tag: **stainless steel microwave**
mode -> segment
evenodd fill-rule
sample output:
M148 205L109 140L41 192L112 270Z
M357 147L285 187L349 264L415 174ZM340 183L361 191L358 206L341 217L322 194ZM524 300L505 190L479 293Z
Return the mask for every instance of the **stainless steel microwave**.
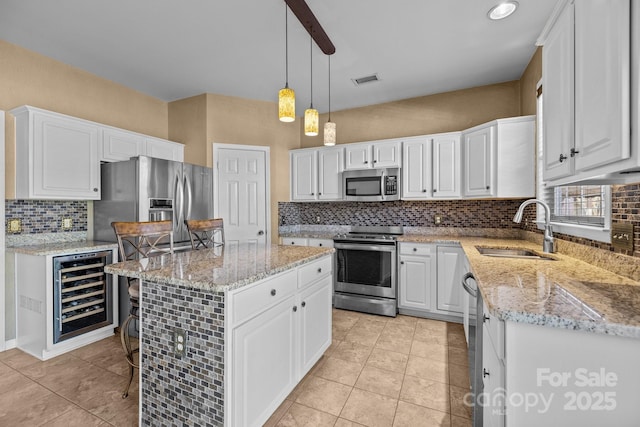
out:
M344 200L359 201L391 201L400 199L400 183L401 177L399 168L388 168L384 169L374 169L347 171L343 172L343 182Z

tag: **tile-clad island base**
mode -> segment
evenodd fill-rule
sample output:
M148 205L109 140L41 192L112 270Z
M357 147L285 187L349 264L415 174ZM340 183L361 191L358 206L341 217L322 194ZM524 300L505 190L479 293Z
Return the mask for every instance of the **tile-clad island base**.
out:
M333 249L322 248L240 245L189 252L109 265L107 272L141 279L141 317L140 417L141 425L259 425L266 420L331 344L331 274ZM181 357L175 354L173 335L177 328L187 333L186 355Z

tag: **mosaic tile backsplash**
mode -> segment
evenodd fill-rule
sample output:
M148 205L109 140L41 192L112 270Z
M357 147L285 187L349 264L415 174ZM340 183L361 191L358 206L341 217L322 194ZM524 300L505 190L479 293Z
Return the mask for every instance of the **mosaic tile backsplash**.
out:
M520 225L513 222L513 216L524 199L515 199L511 200L473 200L366 202L329 202L305 203L279 202L279 215L280 225L314 224L337 225L402 225L406 227L430 227L439 228L446 227L469 228L508 228L519 229ZM441 224L435 225L435 216L441 216Z
M145 350L141 356L141 369L142 383L141 410L142 426L223 426L224 419L224 294L190 289L175 285L155 284L146 284L141 287L142 298L145 302L142 314L142 345ZM187 332L187 354L181 358L174 355L172 341L172 333L177 327Z
M12 234L32 234L51 233L78 232L87 231L88 211L86 201L62 201L40 200L5 200L5 211L6 221L5 228L7 235ZM10 233L8 229L9 219L19 218L22 223L22 230L18 233ZM72 218L72 227L69 229L62 229L62 218Z

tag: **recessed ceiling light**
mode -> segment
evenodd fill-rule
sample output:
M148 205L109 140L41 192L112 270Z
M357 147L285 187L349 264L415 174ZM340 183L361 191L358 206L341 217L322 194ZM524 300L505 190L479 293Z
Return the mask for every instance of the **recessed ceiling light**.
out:
M493 20L498 20L503 19L509 16L514 13L518 6L518 3L515 1L507 1L494 6L488 13L488 17Z

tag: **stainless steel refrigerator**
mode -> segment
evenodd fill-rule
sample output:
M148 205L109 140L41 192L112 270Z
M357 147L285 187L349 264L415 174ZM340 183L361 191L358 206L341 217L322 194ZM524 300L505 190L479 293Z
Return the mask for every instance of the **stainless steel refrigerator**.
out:
M101 200L93 202L93 240L110 241L116 242L116 237L110 222L117 221L139 221L172 220L174 228L174 245L177 250L191 246L184 220L213 218L213 177L211 168L143 156L139 156L126 161L101 164ZM120 324L128 314L128 301L125 281L121 281L119 286L120 296Z

